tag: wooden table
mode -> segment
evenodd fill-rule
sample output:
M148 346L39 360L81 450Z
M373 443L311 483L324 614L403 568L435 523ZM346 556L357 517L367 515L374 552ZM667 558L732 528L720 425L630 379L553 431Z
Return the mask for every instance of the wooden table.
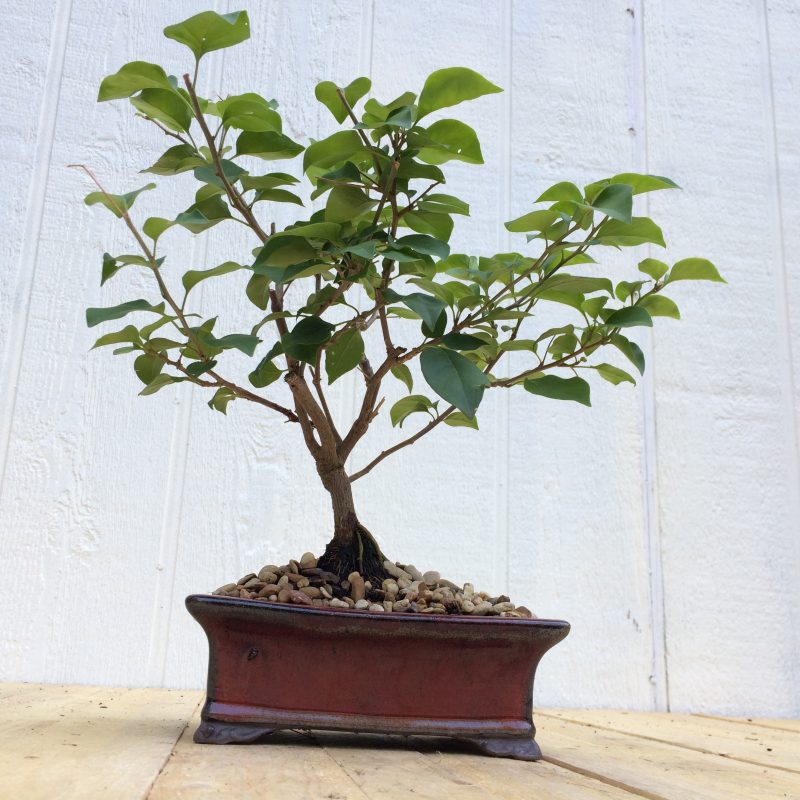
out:
M293 732L275 735L270 744L246 746L197 746L190 739L199 719L200 691L187 691L17 684L0 686L0 796L1 800L167 798L257 798L261 800L406 800L494 800L547 800L603 798L630 800L637 798L688 800L711 798L726 800L800 798L800 721L735 719L694 715L572 710L540 710L535 716L545 760L533 764L478 756L448 740Z

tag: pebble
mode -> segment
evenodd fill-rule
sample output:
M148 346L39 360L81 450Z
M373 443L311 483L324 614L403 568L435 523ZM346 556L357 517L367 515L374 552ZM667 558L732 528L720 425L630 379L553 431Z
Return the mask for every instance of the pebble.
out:
M304 605L312 605L311 598L299 590L291 590L290 599L292 603Z
M292 591L284 586L278 593L277 597L279 602L284 603L288 603L292 595Z
M357 572L353 572L348 575L347 580L350 586L350 597L356 602L365 599L366 587L363 577Z
M380 613L462 614L478 616L488 615L514 619L537 619L526 606L515 606L507 595L491 595L485 592L476 592L473 583L464 583L463 588L441 576L438 571L432 570L422 573L413 565L384 561L384 569L390 577L383 580L379 588L357 572L352 572L345 579L319 568L317 556L307 551L298 560L292 559L282 567L271 564L264 565L258 574L248 573L236 583L223 584L211 594L240 599L286 603L308 606L364 610Z

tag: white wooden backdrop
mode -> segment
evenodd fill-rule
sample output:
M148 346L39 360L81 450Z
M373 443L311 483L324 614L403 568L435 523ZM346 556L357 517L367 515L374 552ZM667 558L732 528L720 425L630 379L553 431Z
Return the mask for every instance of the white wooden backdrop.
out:
M649 210L664 226L673 258L702 254L717 262L731 285L683 284L677 294L684 321L663 321L641 340L650 364L639 388L595 385L593 410L512 393L489 397L481 411L482 431L445 430L390 460L356 487L362 517L393 556L526 602L538 613L571 619L574 632L542 663L538 703L781 716L800 713L800 519L797 428L800 393L800 77L800 7L796 0L562 0L448 1L261 0L250 5L253 41L207 59L203 91L254 89L280 99L289 135L306 140L332 130L328 112L312 98L315 82L371 74L379 98L420 85L433 68L468 64L507 89L464 108L483 140L486 167L457 170L452 187L472 202L473 220L457 229L455 244L475 252L496 252L510 244L500 222L525 211L542 188L559 179L586 181L629 169L670 175L685 189L653 196ZM100 293L100 253L130 251L125 232L109 214L81 205L86 183L67 163L88 163L117 191L143 183L138 174L169 142L122 103L95 105L98 81L127 61L145 57L178 72L187 66L183 48L160 37L160 29L214 2L126 0L24 0L6 7L0 30L3 186L0 202L0 525L3 589L0 593L0 679L200 687L205 669L204 637L181 605L185 594L214 587L266 563L323 546L330 525L327 502L297 439L278 421L239 401L226 418L205 408L205 397L187 387L142 399L128 362L88 350L97 334L83 324L84 308L139 297L148 289L132 269L121 273ZM221 227L196 242L174 238L174 271L217 264L252 244ZM222 279L203 286L203 303L230 320L246 309L240 288ZM173 187L142 197L137 212L179 211ZM343 416L353 407L354 383L343 379L336 399ZM395 437L385 428L371 437L364 456Z

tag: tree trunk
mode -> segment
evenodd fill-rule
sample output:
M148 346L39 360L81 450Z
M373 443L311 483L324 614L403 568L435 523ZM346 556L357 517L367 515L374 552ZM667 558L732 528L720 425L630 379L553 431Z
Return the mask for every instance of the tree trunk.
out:
M318 564L320 568L336 574L341 580L346 580L349 574L354 571L358 572L377 589L388 575L383 565L386 559L372 535L359 521L355 510L350 479L341 464L329 469L318 463L318 472L325 488L330 493L334 516L334 534Z

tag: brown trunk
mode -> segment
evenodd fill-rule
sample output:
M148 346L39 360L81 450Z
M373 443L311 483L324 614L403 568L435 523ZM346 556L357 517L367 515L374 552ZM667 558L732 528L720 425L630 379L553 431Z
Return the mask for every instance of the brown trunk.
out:
M334 516L334 533L333 542L341 546L346 546L353 543L358 522L354 504L350 480L342 466L338 466L326 472L323 467L318 470L324 487L330 493Z
M386 559L372 535L359 521L355 511L350 479L342 466L338 465L330 470L318 464L318 471L324 487L330 493L334 516L334 535L318 563L319 567L337 575L344 581L352 571L357 571L377 589L388 575L383 565Z

